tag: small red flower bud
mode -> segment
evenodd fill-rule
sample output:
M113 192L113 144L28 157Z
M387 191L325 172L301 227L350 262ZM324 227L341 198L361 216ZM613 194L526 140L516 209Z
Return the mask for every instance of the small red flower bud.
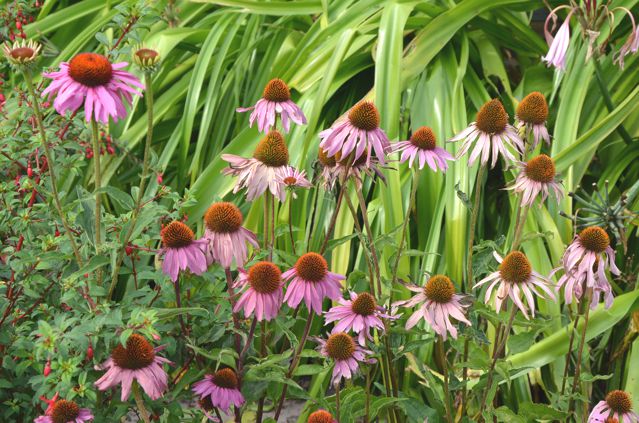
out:
M158 173L157 176L157 182L158 184L162 184L163 182L163 175L160 173Z
M30 179L33 175L33 171L32 167L31 162L29 162L27 168L27 174Z
M46 377L48 377L51 372L51 363L49 358L46 363L44 368L43 375Z
M55 233L55 237L59 237L61 234L58 228L56 228Z
M115 152L114 148L110 145L107 147L107 151L110 155L114 155L115 153Z
M89 343L89 344L86 351L86 356L88 361L90 361L93 359L94 353L91 343Z
M90 277L89 276L89 273L85 273L84 276L86 278Z
M133 252L133 247L131 245L127 245L125 248L125 252L127 256L130 256Z
M16 29L21 30L22 28L22 22L18 20L16 22Z

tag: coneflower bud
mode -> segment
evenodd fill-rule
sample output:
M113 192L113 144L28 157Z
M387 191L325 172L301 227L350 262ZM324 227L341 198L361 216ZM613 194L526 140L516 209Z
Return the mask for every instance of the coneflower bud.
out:
M12 45L8 43L3 44L2 50L4 55L11 64L17 67L31 66L35 62L39 55L41 47L40 44L33 41L25 42L24 40L15 42Z
M160 56L158 52L154 50L146 48L140 48L134 52L133 56L133 60L136 65L142 70L148 72L155 71L160 60Z

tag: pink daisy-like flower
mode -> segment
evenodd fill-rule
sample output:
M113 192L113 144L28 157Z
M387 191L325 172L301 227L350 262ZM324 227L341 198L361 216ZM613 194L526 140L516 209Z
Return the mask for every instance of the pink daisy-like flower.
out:
M566 54L570 43L570 19L573 12L569 12L567 16L554 37L553 37L548 29L548 25L551 19L555 22L557 18L556 13L557 10L566 6L560 6L552 11L545 20L544 31L547 43L549 44L549 49L546 55L542 57L542 60L547 63L548 67L553 66L564 71L565 67Z
M281 307L283 298L283 284L281 270L274 264L267 261L263 261L255 264L246 272L242 269L239 270L239 276L237 281L235 287L242 289L246 288L234 307L234 313L243 310L246 318L254 314L258 321L266 320L270 320L276 317Z
M515 162L516 158L510 150L515 150L519 153L524 152L524 145L515 128L508 123L509 117L499 99L493 99L483 105L476 115L476 121L471 123L468 127L450 140L451 142L464 141L456 157L458 159L465 154L475 145L470 155L468 163L469 168L479 157L482 167L487 164L492 153L491 167L494 167L500 154L508 161Z
M376 107L372 102L362 101L351 108L347 116L337 120L331 128L320 132L319 136L322 140L320 146L326 153L329 158L339 153L342 158L348 157L353 153L352 160L357 161L362 155L366 154L366 164L370 163L372 150L381 164L385 165L385 155L390 149L390 144L387 136L383 130L379 127L380 121L379 113Z
M358 341L360 345L364 346L367 339L372 341L371 330L376 329L383 332L385 328L381 318L396 319L397 316L385 313L385 309L378 305L374 297L370 294L365 292L358 294L350 292L350 300L340 298L338 301L340 305L333 306L329 311L325 312L325 324L337 322L331 332L347 332L351 330L358 335Z
M611 307L614 297L613 292L605 272L608 267L612 274L619 276L620 272L615 263L615 254L610 244L610 238L604 229L596 226L592 226L584 229L575 237L564 253L562 260L564 275L558 280L557 289L565 285L564 292L566 304L571 304L574 296L578 302L584 294L584 288L592 289L593 295L590 306L595 309L603 293L606 308Z
M477 283L473 288L477 288L485 284L489 284L488 288L485 295L485 302L489 303L493 289L498 285L495 301L495 307L498 312L501 311L502 303L509 297L528 320L527 308L519 297L523 294L527 301L532 316L534 317L535 309L534 295L540 297L544 297L536 288L540 288L553 300L555 300L555 296L549 285L549 281L541 275L533 270L531 265L526 255L518 251L512 251L504 259L495 252L493 254L495 258L500 264L498 270L492 273Z
M449 152L442 148L437 146L435 135L430 127L422 126L412 134L410 140L394 143L391 148L393 152L401 152L400 163L409 161L409 167L413 167L413 163L417 158L420 171L426 163L436 173L438 169L445 173L448 167L447 160L451 161L455 159Z
M136 334L131 334L126 342L126 346L118 345L114 348L109 359L101 365L96 366L96 370L108 370L101 378L95 382L95 386L102 391L120 385L122 386L121 401L126 401L130 394L133 381L137 381L147 395L153 400L161 398L168 387L168 375L162 367L164 363L172 364L169 360L155 354L163 349L163 347L154 348L143 336Z
M632 401L629 394L621 390L613 390L607 394L605 399L596 404L588 418L588 423L609 422L611 418L618 422L621 421L624 423L635 423L639 422L639 415L632 410Z
M334 367L332 375L332 384L339 383L342 378L351 379L357 371L359 366L359 362L374 363L375 359L367 359L366 356L372 354L372 352L359 346L351 336L343 332L337 332L330 335L327 340L319 339L321 354L333 360L334 362Z
M433 329L433 330L446 341L448 332L455 340L457 337L457 330L451 321L451 317L470 326L471 322L465 317L465 309L471 305L464 302L464 295L456 294L454 285L448 276L441 275L434 275L429 278L423 288L415 285L407 285L408 289L416 293L411 299L404 301L400 301L394 304L398 306L413 307L419 304L419 308L408 320L406 324L406 329L411 329L423 318Z
M243 217L241 212L234 204L227 202L219 202L211 205L205 214L204 219L206 229L203 239L207 241L206 253L207 259L209 265L215 261L219 262L222 267L226 269L230 268L234 259L237 266L242 267L247 262L248 250L247 244L251 244L255 248L259 247L257 240L256 235L242 226L243 222Z
M81 423L90 421L94 419L94 417L89 409L85 408L80 408L74 401L58 400L51 403L45 414L36 418L33 423Z
M548 145L550 145L550 136L546 127L546 123L548 115L548 106L544 95L539 92L532 92L525 97L518 105L516 111L516 128L525 132L528 136L532 136L532 149L534 150L542 139Z
M54 106L58 113L63 114L68 110L74 113L84 102L85 117L88 123L92 118L107 125L110 116L114 121L127 116L125 105L131 105L133 95L140 95L139 91L133 87L143 89L144 85L132 74L122 70L129 63L123 62L111 64L107 58L101 55L93 53L80 53L72 58L69 62L61 62L59 71L42 74L54 81L44 90L42 96L55 95Z
M632 21L633 29L630 34L626 41L615 55L613 62L619 65L619 67L623 70L625 66L624 59L625 61L625 56L631 53L636 53L639 49L639 27L637 27L635 23L634 18L628 10L627 12ZM619 9L625 9L624 7Z
M199 275L203 273L207 270L207 260L204 251L207 241L203 240L195 240L193 231L188 226L181 222L177 221L173 221L161 230L161 237L163 244L160 254L163 258L162 271L170 277L173 282L177 281L180 271L188 270L195 274Z
M360 158L349 164L347 160L339 160L340 156L339 153L333 157L328 157L323 149L319 148L318 158L322 166L321 179L323 187L328 190L333 189L337 181L344 177L344 173L347 172L346 179L351 178L355 181L356 186L360 189L363 182L364 174L372 178L377 177L385 183L386 179L379 164L379 160L374 156L370 157L368 164L366 155L359 156Z
M317 410L309 415L307 423L339 423L333 418L332 414L327 411L323 410Z
M245 400L239 389L239 381L235 371L229 368L225 368L217 371L213 374L207 374L204 379L194 384L192 389L194 393L200 396L200 404L203 409L208 412L214 407L218 408L227 414L231 406L240 407L244 404Z
M297 196L293 189L298 188L303 188L307 189L312 187L312 185L306 177L306 171L299 171L292 166L288 166L285 171L281 174L277 176L279 183L286 188L291 189L293 198L297 198Z
M545 202L548 196L549 192L553 192L558 203L563 196L562 184L556 180L556 175L554 161L547 155L542 154L533 158L526 163L517 163L521 170L513 184L507 188L523 194L522 201L523 206L531 206L536 198L541 194L541 203Z
M289 153L283 137L279 131L272 130L259 142L254 152L253 157L249 159L229 154L223 154L222 159L230 163L230 167L223 170L224 175L238 176L238 180L233 192L237 192L243 188L247 188L247 199L251 201L263 194L267 189L282 202L284 202L286 193L284 188L279 181L286 171L289 159Z
M246 108L239 108L235 110L239 112L253 111L250 116L249 124L250 128L257 119L258 128L260 132L268 132L271 128L275 126L276 114L281 114L282 124L285 132L289 132L290 126L290 120L298 124L306 124L307 120L301 109L291 100L290 91L286 83L280 79L271 79L264 89L262 97L254 106Z
M326 260L319 254L313 252L309 252L299 257L294 267L283 273L282 277L286 280L291 280L285 295L284 300L291 308L296 308L303 299L309 311L315 311L319 316L322 312L322 300L327 297L332 300L336 300L342 296L342 287L340 281L345 280L344 276L329 271Z

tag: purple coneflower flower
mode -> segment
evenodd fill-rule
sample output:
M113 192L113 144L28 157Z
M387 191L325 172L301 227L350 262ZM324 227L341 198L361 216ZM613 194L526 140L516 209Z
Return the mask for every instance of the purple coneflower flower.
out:
M639 422L639 416L636 412L632 411L632 400L627 392L620 390L613 390L607 394L605 399L596 404L588 418L588 423L607 422L611 419L616 419L617 422L621 420L625 423L635 423Z
M46 414L38 417L34 421L34 423L81 423L93 420L94 417L89 409L85 408L80 408L74 401L58 400L51 404L47 410Z
M233 312L242 311L247 318L254 313L258 321L265 320L270 320L276 317L281 307L283 295L282 289L283 285L281 270L273 263L266 261L255 263L246 273L243 269L239 269L239 276L235 286L241 289L247 288L235 305Z
M435 135L430 127L422 126L412 134L410 140L406 141L402 141L392 144L392 152L401 152L400 162L402 163L408 160L411 169L416 158L418 159L418 164L420 171L426 163L435 173L439 169L443 172L447 171L448 165L447 160L454 160L454 158L449 152L442 148L437 146Z
M359 362L374 363L375 359L367 359L366 356L372 354L372 352L363 348L355 342L351 336L343 332L338 332L330 335L327 340L319 339L321 353L334 361L334 367L332 377L332 384L339 383L342 378L351 379L357 371L359 366Z
M483 105L476 115L476 121L471 123L467 128L449 141L454 142L464 140L460 150L456 155L457 159L470 150L471 146L476 143L469 158L468 167L472 166L478 157L483 167L487 164L492 153L491 167L495 167L499 153L508 161L517 161L509 149L515 149L520 153L524 151L524 145L515 128L508 123L509 117L499 99L493 99Z
M95 386L102 391L122 384L121 401L126 401L130 395L132 382L137 381L147 395L153 400L162 397L168 386L168 375L162 367L164 363L171 363L168 359L158 356L157 352L161 351L163 347L154 348L143 336L136 334L131 334L126 342L126 346L118 345L114 348L109 359L101 365L96 366L96 370L108 370L101 378L95 382Z
M286 280L291 280L286 292L284 300L291 308L296 308L303 299L309 311L315 311L319 316L322 312L322 300L327 297L333 300L341 298L342 292L342 287L340 281L345 280L344 276L329 271L326 260L319 254L313 252L309 252L299 257L294 267L283 273L282 277Z
M298 124L306 124L307 120L301 109L291 100L290 91L286 83L280 79L271 79L264 89L262 97L254 106L246 108L237 108L236 112L244 112L253 110L250 116L249 124L250 128L257 119L258 128L260 132L267 132L275 125L276 115L281 114L282 124L285 132L288 132L290 127L290 120Z
M339 118L331 128L320 132L319 136L322 140L320 146L329 157L335 156L338 152L343 159L354 153L351 160L355 161L365 153L369 164L372 150L381 164L385 165L385 156L391 147L387 135L379 126L380 120L379 112L374 104L368 101L362 101L351 108L346 117Z
M160 254L163 258L162 271L170 277L173 282L177 281L180 271L188 270L195 274L199 275L203 273L207 270L207 260L204 251L206 244L206 240L195 240L193 231L186 225L179 221L173 221L161 230L161 237L163 244Z
M12 44L8 42L2 44L2 51L7 60L14 65L30 65L38 58L41 49L41 45L31 40L28 41L24 40L18 40Z
M339 153L332 157L328 157L323 149L319 148L318 158L322 166L321 178L323 187L328 190L334 188L336 182L345 177L347 179L352 178L358 188L360 188L365 174L372 178L378 177L385 183L386 179L379 164L379 160L375 156L371 156L367 164L367 158L364 154L358 159L349 164L347 160L340 160L341 156ZM345 171L348 174L344 175Z
M244 404L245 400L239 389L239 381L235 371L229 368L225 368L217 371L213 374L207 374L204 379L194 384L192 389L196 394L200 396L200 404L203 409L208 412L214 407L218 408L227 414L231 406L240 407Z
M257 241L256 235L242 226L243 222L243 217L241 211L234 204L227 202L219 202L211 205L205 214L204 219L206 229L203 240L207 241L206 251L207 261L209 265L215 261L219 262L222 267L226 269L230 268L234 259L237 266L243 267L248 257L248 250L247 243L256 248L260 247Z
M542 154L533 158L526 163L519 163L516 165L522 169L513 184L506 189L511 189L518 193L522 193L522 205L527 206L532 205L535 199L541 194L541 203L545 202L549 192L553 192L558 203L563 196L562 184L556 180L556 176L555 167L553 159L546 155Z
M544 29L546 40L549 45L548 53L541 58L549 67L553 66L564 71L566 56L570 41L570 19L572 15L572 11L568 13L567 17L562 24L554 37L553 37L548 29L548 24L550 20L556 21L556 10L563 7L562 5L551 12L546 19Z
M546 123L548 115L548 106L544 95L539 92L532 92L525 97L518 105L516 111L516 122L515 126L519 129L523 129L525 134L532 137L531 144L533 151L542 139L548 145L550 145L550 136L546 127Z
M277 176L279 183L285 187L291 190L293 198L298 198L293 188L303 188L307 189L312 187L312 185L306 177L306 171L299 171L292 166L288 166L284 172Z
M584 229L575 237L564 253L562 260L564 275L558 280L557 290L564 286L565 303L570 304L574 296L578 302L584 294L584 288L592 289L593 295L591 303L592 309L598 305L601 294L604 294L605 305L608 309L612 304L614 296L604 269L609 268L612 274L619 276L620 272L615 263L615 254L610 245L610 238L604 229L596 226L592 226Z
M471 322L465 317L465 309L471 305L464 302L464 296L456 293L454 285L449 277L442 275L436 275L429 277L423 288L415 285L407 285L408 289L416 293L410 300L396 302L394 305L401 305L405 307L413 307L419 304L419 308L408 320L406 324L406 329L410 329L416 325L422 318L431 326L436 333L446 340L448 332L455 340L457 337L457 330L451 321L451 317L470 326Z
M536 288L541 288L551 299L555 300L555 296L549 286L549 281L541 275L533 270L531 265L526 255L518 251L512 251L504 259L495 252L493 254L495 258L500 264L498 270L492 273L477 283L473 288L477 288L485 284L489 284L488 288L485 295L485 302L489 303L493 289L498 285L495 301L495 307L498 312L501 311L502 304L509 296L513 302L522 312L524 316L528 319L527 309L520 297L522 293L527 301L532 315L534 318L535 308L534 295L544 297Z
M107 58L101 55L93 53L80 53L72 58L69 62L61 62L59 71L42 74L54 81L43 91L42 95L55 95L54 106L58 113L63 114L68 110L75 112L84 102L85 118L88 123L92 118L107 125L110 116L114 121L127 116L125 105L131 105L133 95L139 95L139 91L133 87L143 89L144 85L132 74L121 69L127 66L128 62L122 62L111 64Z
M376 299L370 294L365 292L357 294L351 291L349 301L341 298L338 301L340 305L333 306L329 311L325 312L325 324L336 322L332 332L347 332L351 330L358 335L358 343L363 346L366 344L366 339L372 340L371 329L377 329L382 332L385 328L381 318L394 319L398 317L385 313L385 309L377 304Z
M272 130L259 142L254 152L253 157L249 159L229 154L223 154L222 159L230 163L230 167L223 170L224 175L238 176L238 180L233 192L237 192L243 188L247 188L247 199L251 201L263 194L267 189L283 203L285 199L285 190L279 181L280 177L286 172L289 158L289 153L283 137L279 131Z
M327 411L323 410L317 410L309 415L307 423L337 423L337 421L333 418L332 414Z

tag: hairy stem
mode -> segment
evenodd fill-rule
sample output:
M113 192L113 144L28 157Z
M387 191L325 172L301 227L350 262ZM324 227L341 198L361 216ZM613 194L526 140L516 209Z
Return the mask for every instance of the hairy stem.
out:
M32 105L41 141L47 161L47 166L51 182L54 205L64 228L75 256L78 267L82 267L83 261L69 225L64 215L57 187L57 179L54 168L54 161L47 141L46 132L43 123L43 119L39 104L39 100L35 93L32 77L29 69L23 72L27 85L27 89L32 101Z
M150 417L149 413L145 407L143 398L139 388L138 383L134 380L131 387L134 398L139 412L142 419L145 423L150 423Z
M446 354L444 348L444 340L442 336L439 336L439 339L437 343L442 362L443 381L444 385L445 403L446 413L448 422L454 422L451 407L451 400L449 388L448 377L448 366Z
M295 240L293 232L292 217L293 209L292 204L293 206L293 200L292 195L288 200L289 204L288 213L288 223L290 239L291 241L292 253L296 256Z
M572 388L572 396L569 405L569 413L573 413L575 404L574 395L581 390L580 386L580 376L584 349L586 344L586 335L590 312L590 301L592 288L589 288L586 292L583 302L585 305L584 316L584 320L581 332L575 371Z
M95 196L95 245L96 255L99 255L101 251L102 236L101 231L101 197L102 195L99 191L101 187L101 169L100 160L101 156L100 147L99 129L97 121L92 116L91 120L94 164ZM100 268L96 270L96 276L98 285L102 285L102 269Z

